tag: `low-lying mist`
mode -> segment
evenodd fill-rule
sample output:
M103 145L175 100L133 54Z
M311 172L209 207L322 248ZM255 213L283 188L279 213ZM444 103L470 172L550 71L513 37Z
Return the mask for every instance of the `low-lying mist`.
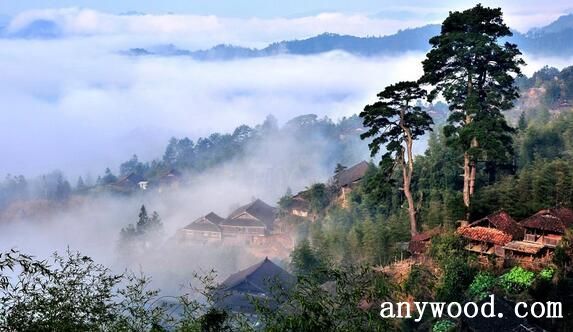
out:
M204 273L212 269L222 278L262 259L252 255L248 249L239 245L205 245L181 244L175 239L176 231L194 220L212 211L224 217L237 207L259 198L273 206L289 187L296 193L313 183L326 181L333 173L335 162L340 161L348 165L369 157L366 145L355 136L346 138L337 143L320 130L312 131L312 138L299 137L293 133L277 130L276 134L269 135L263 140L254 140L235 158L205 171L184 174L185 181L177 188L159 191L155 188L128 196L105 192L74 195L61 207L26 217L0 222L0 251L16 248L42 258L55 251L62 252L69 248L87 255L119 272L126 269L143 273L153 278L153 285L173 295L181 286L191 281L194 272ZM141 205L145 205L148 211L157 211L162 219L163 227L162 235L148 248L141 252L126 253L120 249L120 230L130 224L136 224Z

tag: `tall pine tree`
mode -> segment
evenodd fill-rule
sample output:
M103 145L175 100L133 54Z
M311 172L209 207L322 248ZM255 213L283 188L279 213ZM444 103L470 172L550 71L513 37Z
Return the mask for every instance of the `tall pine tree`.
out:
M515 44L508 43L500 44L499 39L513 35L503 20L501 8L487 8L479 5L461 12L451 12L442 25L440 34L430 39L431 49L423 63L424 74L420 81L434 86L428 98L432 100L440 93L449 104L450 114L444 131L451 143L462 151L464 179L463 192L464 205L469 209L471 198L474 192L477 164L480 159L489 160L498 160L506 158L511 149L512 139L511 134L513 130L507 123L502 112L511 108L514 100L518 97L518 89L514 84L515 77L521 75L520 66L525 62L520 58L521 53Z
M369 146L372 156L376 155L382 147L386 150L381 159L381 166L388 171L387 176L391 177L394 166L398 165L402 174L402 188L408 203L408 211L410 223L410 231L412 236L417 235L416 209L411 189L411 185L414 169L413 145L415 140L424 134L427 130L431 130L432 118L415 103L421 99L426 97L426 91L421 89L416 82L399 82L386 88L378 94L379 101L365 107L364 111L360 113L364 126L370 129L361 135L362 139L373 138Z

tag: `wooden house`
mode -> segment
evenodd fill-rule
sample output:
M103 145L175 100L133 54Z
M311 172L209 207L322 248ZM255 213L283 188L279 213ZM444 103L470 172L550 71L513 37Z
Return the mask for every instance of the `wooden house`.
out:
M182 178L182 174L176 169L172 168L167 171L162 173L155 179L154 183L157 188L158 192L162 192L165 190L179 188Z
M542 210L531 216L521 221L521 225L525 228L525 235L524 240L528 242L538 243L551 248L555 248L559 243L567 228L573 227L573 210L560 207L562 208L555 208Z
M504 246L508 243L514 240L519 240L523 239L524 233L524 229L505 211L500 211L475 221L466 226L459 227L457 232L469 242L465 249L482 254L495 255L501 257L505 256Z
M282 294L275 294L275 290L279 289L288 290L295 284L296 278L280 267L275 264L267 258L256 264L229 276L218 288L215 294L215 304L218 308L248 314L255 314L255 305L252 299L258 299L265 300L266 305L277 305L278 303L274 301L274 295L278 296Z
M310 203L302 196L304 196L304 192L302 192L292 197L292 200L289 206L289 212L293 215L301 217L308 217L310 212Z
M223 218L212 212L199 218L191 223L180 230L178 235L180 240L189 240L205 242L212 241L218 241L222 240L222 231L220 226L220 223L224 221L224 218Z
M277 213L276 209L270 206L261 200L257 198L256 200L248 204L237 209L230 214L228 218L224 220L219 224L222 230L223 237L238 237L238 236L250 238L258 236L264 236L272 233L274 224L277 217Z
M353 166L341 171L333 178L334 182L340 189L339 201L343 207L348 207L348 197L352 190L362 179L365 175L369 168L369 162L363 161Z
M140 175L133 172L121 177L115 182L110 185L111 189L116 192L121 193L127 193L125 194L131 193L135 191L142 190L147 190L148 181Z
M497 229L479 226L471 227L469 226L466 226L458 228L457 233L469 241L465 248L466 250L482 254L504 256L503 246L511 241L512 239L511 235Z
M408 244L408 250L411 254L415 256L417 255L424 254L429 246L432 238L442 232L442 230L440 227L436 227L436 228L426 231L419 233L411 238L411 240Z

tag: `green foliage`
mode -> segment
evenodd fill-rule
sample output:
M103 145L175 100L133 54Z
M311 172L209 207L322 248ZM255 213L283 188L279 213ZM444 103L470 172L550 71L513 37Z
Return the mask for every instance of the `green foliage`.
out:
M491 274L487 272L479 272L475 277L468 289L468 294L470 298L477 302L481 301L484 298L488 296L491 292L496 283L496 277Z
M448 102L450 111L444 131L450 146L462 152L464 157L464 181L463 190L465 207L469 208L474 191L476 170L478 161L486 161L493 165L510 162L513 151L513 128L509 126L502 112L513 108L513 102L518 96L518 87L514 84L515 76L521 75L520 66L524 64L517 46L508 42L500 43L499 39L513 35L508 26L503 21L501 8L487 8L479 4L468 10L451 12L442 24L441 34L430 39L431 49L423 62L424 74L420 80L422 83L431 85L432 89L429 95L430 102L440 95Z
M512 294L516 294L528 289L533 283L535 279L535 273L518 266L513 268L508 272L502 275L499 280L499 285L508 293Z
M463 239L456 234L446 233L432 239L430 250L430 254L440 266L443 271L443 275L436 288L436 298L440 301L462 301L465 291L474 278L475 270L469 263L467 252L463 249L464 245Z
M294 273L299 276L312 276L322 280L324 274L328 266L325 258L321 256L320 252L312 248L309 241L307 239L303 239L295 248L291 253L291 266Z
M456 324L450 320L442 319L434 323L432 327L432 332L446 332L453 331L455 328Z
M283 299L280 311L261 302L258 307L257 311L265 331L273 332L290 331L386 331L391 329L390 322L380 317L377 302L389 300L393 290L391 284L383 275L375 273L369 268L352 267L344 270L335 269L330 271L327 276L328 281L325 285L312 278L300 278L294 290L280 295Z
M419 302L424 301L429 301L433 298L434 288L437 282L436 277L428 268L422 265L416 264L413 265L407 278L404 282L403 287L404 291L405 291L413 296L415 300Z
M549 281L552 279L555 272L555 270L551 267L547 267L545 268L539 272L538 277L540 280Z
M144 205L142 205L138 217L138 222L134 225L129 223L127 227L121 229L120 233L119 248L122 254L131 254L137 252L142 253L147 250L158 245L163 233L163 226L159 214L155 211L149 216Z
M0 331L51 331L76 332L107 331L140 332L177 331L183 332L216 331L252 331L243 316L214 308L215 275L213 271L205 276L195 276L200 286L192 288L192 292L178 297L160 296L159 290L149 289L150 279L144 276L138 276L131 274L114 274L108 268L96 263L90 258L68 250L65 255L54 254L51 259L41 261L14 250L0 254Z
M331 192L325 184L321 183L314 183L305 193L305 197L309 202L310 209L312 212L319 213L323 211L327 207L330 202L331 196Z
M416 101L420 100L426 96L425 90L421 89L416 82L400 82L387 87L377 95L379 99L376 103L366 106L360 114L364 125L369 130L361 135L361 139L373 138L369 146L372 156L375 156L384 147L384 153L380 163L384 170L391 173L392 167L397 161L405 161L406 144L410 144L409 140L415 140L429 130L433 122L432 118L419 106L414 105Z

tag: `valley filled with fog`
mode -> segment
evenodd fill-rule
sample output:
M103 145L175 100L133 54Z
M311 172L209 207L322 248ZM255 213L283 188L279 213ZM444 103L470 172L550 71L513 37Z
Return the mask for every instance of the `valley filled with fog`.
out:
M99 16L93 26L78 26L77 22L90 22L90 13L76 12L87 17L65 20L64 35L51 38L0 38L0 98L2 105L0 128L1 174L36 176L59 168L73 181L79 176L96 178L108 166L115 172L120 164L135 153L143 162L161 158L170 137L188 137L194 140L216 132L229 133L242 124L253 126L262 123L269 114L275 116L280 127L298 115L315 114L320 118L328 117L334 121L359 113L365 105L374 101L378 92L385 86L400 80L416 80L422 72L421 61L426 53L416 52L384 56L361 57L338 51L314 55L286 55L225 61L199 61L184 57L131 57L121 54L123 50L138 46L174 43L196 49L210 47L222 42L234 42L257 47L284 37L299 38L322 32L323 26L300 22L311 27L287 34L253 33L269 26L269 22L247 25L246 31L231 31L241 23L229 21L221 27L211 21L220 33L211 35L198 28L210 22L206 17L197 18L196 27L189 30L172 27L161 25L162 17L155 18L155 23L163 29L125 29L125 24L102 24ZM60 211L44 216L0 224L0 250L15 248L43 257L54 251L78 250L119 271L126 268L151 274L162 289L172 290L187 280L193 271L215 268L223 276L259 260L239 248L176 247L170 239L178 229L211 211L225 216L235 207L258 196L273 206L289 187L296 192L318 181L325 181L333 174L332 161L326 161L327 153L321 145L304 146L298 142L279 139L254 146L239 162L214 168L194 177L190 186L160 195L149 194L120 198L103 195L87 199L79 199ZM143 204L159 213L165 227L160 246L144 256L122 257L116 251L121 228L137 221L138 208ZM572 62L567 58L540 58L524 54L528 66L523 70L528 75L546 65L562 68ZM369 158L366 142L358 142L349 163ZM394 25L380 25L379 30L391 32ZM273 28L279 31L285 23L280 22ZM336 18L326 16L333 26ZM421 153L426 146L423 142L418 148ZM104 18L116 22L111 14ZM338 32L357 32L356 28Z

